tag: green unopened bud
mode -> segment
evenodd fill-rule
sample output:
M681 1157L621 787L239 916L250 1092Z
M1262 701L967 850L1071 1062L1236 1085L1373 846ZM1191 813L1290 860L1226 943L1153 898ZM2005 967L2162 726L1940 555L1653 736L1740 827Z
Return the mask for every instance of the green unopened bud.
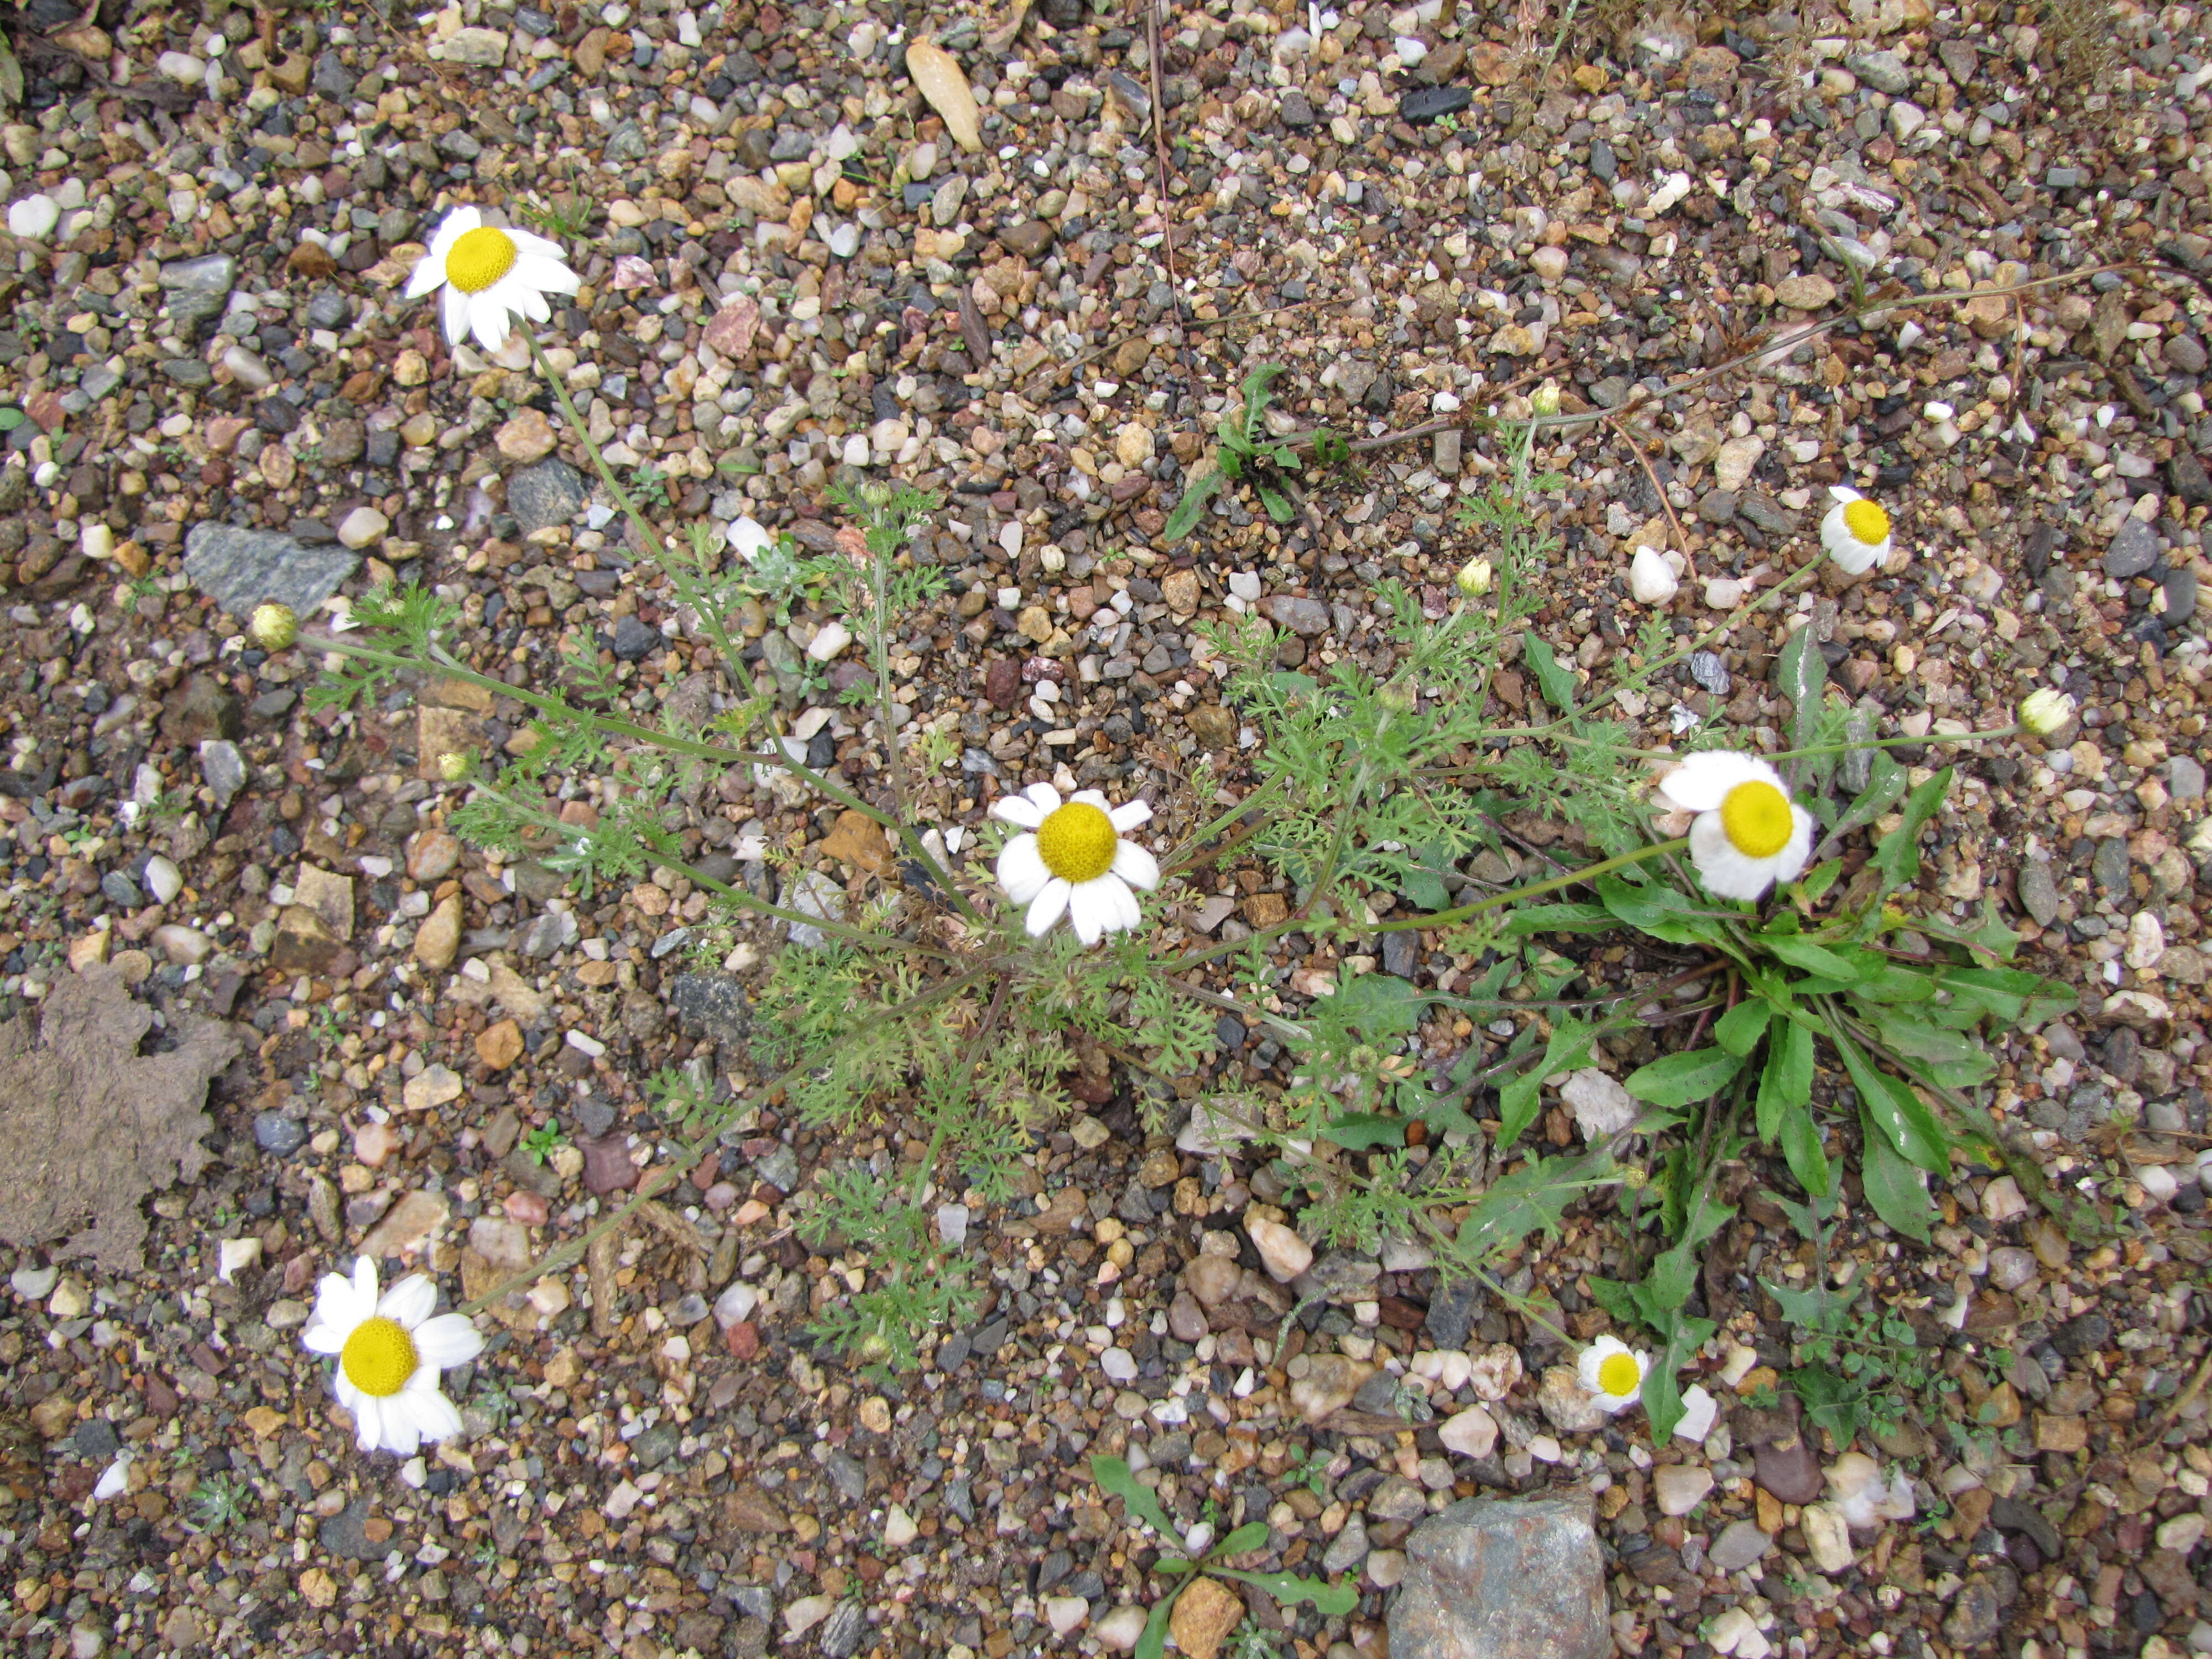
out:
M1531 405L1535 414L1540 416L1550 416L1559 413L1561 397L1560 388L1555 380L1547 380L1531 395Z
M1492 562L1486 558L1478 557L1467 562L1457 574L1455 584L1461 592L1472 599L1488 594L1493 586L1494 572Z
M272 602L258 605L251 615L248 634L254 644L263 650L272 653L286 649L295 643L298 635L298 618L290 606Z
M457 751L446 751L438 757L437 766L440 777L447 782L460 782L469 775L470 758L466 754Z
M1641 1188L1648 1184L1650 1178L1648 1172L1638 1165L1626 1164L1620 1167L1619 1173L1622 1186L1632 1190Z
M2075 700L2070 696L2051 688L2041 688L2029 694L2021 703L2018 712L2019 722L2030 732L2039 737L2051 737L2073 719L2076 711Z

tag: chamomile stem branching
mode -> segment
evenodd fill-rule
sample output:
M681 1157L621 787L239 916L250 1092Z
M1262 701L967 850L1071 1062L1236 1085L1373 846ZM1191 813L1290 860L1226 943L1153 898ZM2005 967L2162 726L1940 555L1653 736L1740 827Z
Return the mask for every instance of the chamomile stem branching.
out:
M1374 931L1390 932L1444 927L1470 919L1481 914L1594 879L1599 876L1687 848L1689 839L1686 836L1644 846L1607 860L1452 909L1376 923Z

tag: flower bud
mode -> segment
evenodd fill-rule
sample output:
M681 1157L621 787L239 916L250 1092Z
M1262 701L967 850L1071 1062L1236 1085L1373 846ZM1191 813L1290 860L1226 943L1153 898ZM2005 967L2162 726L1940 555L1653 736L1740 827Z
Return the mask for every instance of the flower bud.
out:
M1470 561L1462 567L1456 576L1455 584L1462 593L1471 599L1480 598L1490 592L1493 584L1493 566L1488 559L1479 557Z
M2046 687L2033 691L2022 700L2018 710L2019 722L2031 732L2039 737L2051 737L2075 717L2077 703L2070 695Z
M1531 406L1538 416L1549 416L1557 415L1559 411L1561 398L1560 388L1555 380L1547 379L1531 395Z
M443 781L449 782L460 782L467 776L470 768L470 758L466 754L457 751L447 751L440 755L437 764L439 775Z
M261 605L252 612L247 633L254 644L263 650L272 653L285 649L294 644L298 635L298 618L290 606L272 602Z

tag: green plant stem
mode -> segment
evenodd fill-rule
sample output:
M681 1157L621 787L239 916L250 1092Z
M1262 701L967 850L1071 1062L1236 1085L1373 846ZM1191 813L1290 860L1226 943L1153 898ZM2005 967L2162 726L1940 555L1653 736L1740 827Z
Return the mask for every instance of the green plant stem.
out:
M1249 793L1240 802L1185 838L1182 845L1163 864L1163 874L1183 868L1194 861L1196 850L1208 840L1243 817L1284 787L1286 779L1279 774Z
M302 647L344 656L391 668L436 674L478 686L544 712L582 719L609 735L627 737L669 751L732 765L763 765L787 770L838 805L856 811L888 829L900 828L896 817L830 782L827 778L777 749L766 753L756 753L677 736L572 705L554 696L514 685L464 665L441 647L433 647L422 658L404 656L349 641L341 637L319 635L301 640Z
M1455 908L1420 916L1383 921L1376 924L1376 931L1394 932L1449 926L1491 910L1580 884L1612 872L1687 848L1687 836L1652 844L1522 887Z
M949 896L965 919L978 926L984 925L984 918L928 848L912 823L906 805L897 731L894 722L888 659L888 625L884 586L884 555L872 549L870 557L870 590L872 611L871 651L877 684L878 722L881 726L885 752L885 769L895 805L895 827L901 842L929 874L933 884Z
M758 897L750 890L708 875L686 862L680 865L692 883L732 901L754 914L796 925L815 927L873 950L908 949L949 962L955 960L949 953L916 942L860 929L838 921L788 909ZM484 794L504 804L520 816L535 821L538 827L566 837L574 830L532 804L488 784L479 782L473 786Z

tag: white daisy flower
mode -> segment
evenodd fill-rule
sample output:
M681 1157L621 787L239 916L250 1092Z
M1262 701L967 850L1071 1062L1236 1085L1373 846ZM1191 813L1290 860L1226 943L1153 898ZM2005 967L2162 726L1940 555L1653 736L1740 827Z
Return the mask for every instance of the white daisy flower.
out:
M315 1310L302 1332L302 1344L312 1352L337 1356L333 1393L356 1418L359 1448L367 1452L383 1447L404 1458L416 1455L422 1441L441 1442L461 1432L460 1414L438 1388L441 1371L473 1360L484 1344L471 1322L455 1313L432 1317L436 1290L429 1278L417 1274L401 1280L380 1299L375 1265L364 1256L356 1261L352 1279L333 1273L320 1279Z
M1747 901L1759 898L1774 883L1792 880L1803 870L1811 848L1815 822L1811 814L1793 802L1780 777L1766 762L1746 754L1715 750L1692 755L1658 783L1658 794L1671 806L1697 814L1690 830L1690 855L1705 889L1717 897Z
M1015 836L1004 848L996 865L996 878L1013 903L1028 907L1025 926L1030 936L1042 936L1066 913L1081 942L1089 946L1107 933L1134 928L1142 918L1132 886L1152 890L1161 878L1154 854L1122 836L1150 820L1152 809L1140 799L1110 809L1103 793L1079 791L1064 804L1054 787L1041 782L994 803L993 815L1032 832Z
M777 537L749 515L743 515L728 526L729 547L740 557L750 562L757 560L761 554L775 545Z
M486 226L478 209L469 205L451 211L434 233L427 253L410 276L404 297L417 300L443 287L442 324L447 343L457 345L471 331L488 351L500 352L507 339L511 318L519 313L541 324L550 320L547 294L575 295L580 278L565 264L561 247L547 239L518 229Z
M1577 1364L1578 1380L1601 1410L1614 1415L1639 1402L1641 1387L1650 1363L1648 1352L1631 1350L1615 1336L1602 1335L1582 1352Z
M1844 486L1832 486L1830 493L1835 502L1823 521L1821 532L1823 545L1841 569L1856 575L1887 560L1892 549L1891 526L1887 513L1877 503Z

